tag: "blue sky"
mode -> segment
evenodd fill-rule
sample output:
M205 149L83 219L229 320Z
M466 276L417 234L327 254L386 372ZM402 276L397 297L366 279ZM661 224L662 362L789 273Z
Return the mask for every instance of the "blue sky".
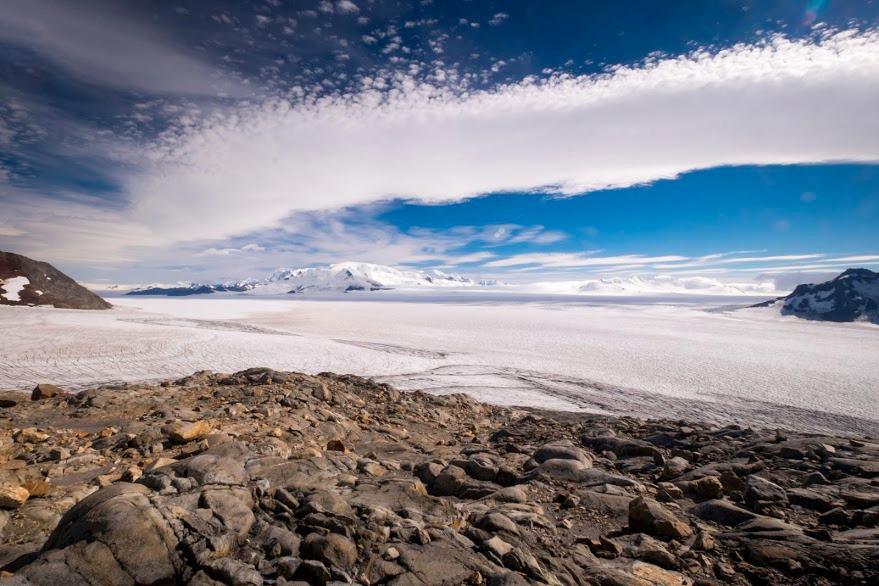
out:
M259 276L279 266L305 266L352 260L431 268L516 281L667 275L786 286L853 266L879 267L879 31L879 5L872 1L664 2L369 1L133 2L13 0L0 19L0 247L45 259L90 282L213 280Z

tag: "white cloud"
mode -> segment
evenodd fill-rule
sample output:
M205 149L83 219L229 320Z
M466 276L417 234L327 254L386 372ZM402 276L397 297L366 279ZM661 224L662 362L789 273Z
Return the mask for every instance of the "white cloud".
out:
M238 248L230 247L222 248L210 247L200 254L203 256L226 256L248 252L260 252L265 251L264 247L255 243L250 243Z
M879 262L879 255L859 255L857 256L851 256L835 258L828 260L835 262L864 262L875 263Z
M21 236L26 234L26 232L10 224L4 223L0 223L0 236L12 237Z
M779 37L760 45L739 45L717 53L655 60L642 67L622 67L601 76L556 76L542 83L529 80L488 91L433 87L409 78L386 79L389 89L368 89L356 94L245 106L169 134L149 151L150 166L127 182L132 217L173 241L222 238L276 225L291 213L334 209L399 197L425 202L450 201L498 191L542 190L570 194L653 181L690 170L725 165L879 160L879 67L879 32L833 34L819 41L790 41Z
M142 225L132 221L125 212L107 206L97 199L74 194L63 193L51 198L35 192L0 186L0 199L6 230L0 230L0 249L18 252L40 260L79 262L86 260L92 263L136 261L144 250L153 250L166 244L167 240L157 235Z
M501 12L497 12L499 13L495 13L489 21L490 26L498 26L502 23L509 18L509 14Z
M355 14L360 11L359 7L353 2L350 0L338 0L336 3L336 9L339 13L344 14Z
M123 4L104 4L99 13L82 3L35 0L5 0L0 15L0 41L32 50L86 81L117 88L170 94L215 96L220 91L232 96L243 96L251 93L243 84L202 60L175 46L157 30L148 27L125 16Z
M636 254L609 256L601 257L588 253L532 253L516 255L486 263L484 266L493 268L510 267L529 265L537 265L541 268L562 268L595 267L621 265L634 267L656 263L688 260L688 257L675 255L653 256L647 256Z
M782 261L786 261L809 260L821 258L824 254L777 255L767 256L749 256L745 257L736 255L747 253L749 251L738 251L732 252L708 255L696 258L693 262L685 263L678 263L670 265L654 265L657 269L693 267L699 267L707 265L749 263L760 263ZM724 258L734 256L734 258Z

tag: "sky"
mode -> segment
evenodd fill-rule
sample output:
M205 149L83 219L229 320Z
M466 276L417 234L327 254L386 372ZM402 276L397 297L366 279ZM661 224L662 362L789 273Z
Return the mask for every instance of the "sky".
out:
M209 282L263 276L278 267L317 266L351 260L446 271L513 282L640 277L731 283L777 290L832 275L852 265L879 269L879 3L872 0L672 1L601 2L470 0L179 1L5 0L0 28L0 248L47 261L89 283Z

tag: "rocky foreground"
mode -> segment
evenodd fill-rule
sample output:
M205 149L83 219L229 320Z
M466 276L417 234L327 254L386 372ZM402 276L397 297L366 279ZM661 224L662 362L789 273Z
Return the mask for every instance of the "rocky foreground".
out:
M316 377L256 368L231 375L204 372L158 386L140 385L95 389L68 396L49 384L36 388L32 396L0 396L0 584L79 585L122 584L486 584L877 584L879 573L879 442L683 423L516 410L481 404L467 397L405 393L356 377L325 374Z

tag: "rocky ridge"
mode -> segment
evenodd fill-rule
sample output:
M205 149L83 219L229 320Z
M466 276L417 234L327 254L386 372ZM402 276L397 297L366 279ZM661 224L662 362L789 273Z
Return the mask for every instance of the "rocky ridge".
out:
M38 261L14 253L0 251L0 305L37 306L52 306L58 308L81 309L108 309L112 306L103 299L82 286L50 264Z
M879 443L867 438L843 438L570 413L528 411L481 404L466 396L406 393L356 377L325 374L314 376L257 368L233 374L201 373L159 385L130 385L92 389L70 395L51 385L39 385L30 396L7 392L0 397L0 584L370 584L612 584L616 585L763 584L876 584L879 570Z
M752 307L780 307L781 315L791 315L806 319L839 322L865 321L879 324L879 274L868 269L858 268L844 271L832 280L817 284L799 284L790 295L761 303Z

